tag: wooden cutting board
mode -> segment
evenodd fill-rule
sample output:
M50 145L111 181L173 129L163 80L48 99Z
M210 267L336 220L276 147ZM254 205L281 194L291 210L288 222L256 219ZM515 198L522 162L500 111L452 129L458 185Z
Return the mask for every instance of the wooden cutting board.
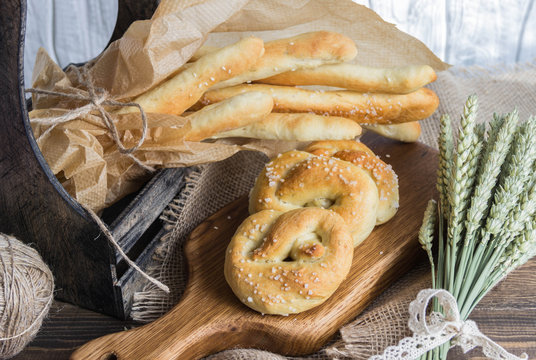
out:
M437 152L421 143L405 144L368 134L363 140L385 161L391 164L399 177L400 209L392 220L376 228L370 236L355 250L352 267L347 278L330 299L320 306L300 314L285 316L261 315L242 304L234 295L224 279L223 268L226 247L239 224L248 216L246 197L237 200L208 218L192 232L184 248L189 265L189 281L182 300L168 313L157 321L138 328L105 336L87 343L72 354L71 359L125 360L136 359L196 359L229 348L257 348L288 355L304 355L318 350L340 327L354 318L376 297L392 283L411 268L424 253L417 242L417 236L427 201L434 195L437 160Z

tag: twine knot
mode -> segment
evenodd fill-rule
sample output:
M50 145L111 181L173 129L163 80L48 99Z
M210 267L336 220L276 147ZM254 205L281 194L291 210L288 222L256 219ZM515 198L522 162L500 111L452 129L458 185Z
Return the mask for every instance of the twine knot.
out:
M397 359L412 360L445 343L451 341L452 346L460 346L465 353L476 347L482 347L483 354L492 360L525 360L529 357L524 353L519 357L509 353L503 348L481 332L473 320L462 320L456 300L451 293L443 289L426 289L420 291L415 300L410 303L409 309L410 317L408 325L413 333L412 337L402 339L397 346L391 346L386 349L383 354L373 356L368 360L393 360ZM435 297L443 309L443 313L433 312L427 317L427 310Z
M81 68L71 65L69 68L76 74L78 82L86 88L87 94L79 93L71 93L59 91L53 91L35 88L25 89L25 92L39 94L62 97L80 101L88 101L87 105L73 109L58 117L34 119L36 122L46 125L51 125L45 132L45 134L53 130L56 126L76 119L84 115L89 114L94 111L98 111L114 142L117 146L119 152L129 157L137 164L148 172L155 172L154 168L143 163L139 159L132 155L135 151L139 149L145 140L148 127L147 117L145 112L141 106L137 103L133 102L124 103L113 100L105 89L94 85L87 71L87 66L82 66ZM142 123L142 133L140 138L136 144L130 148L126 148L120 139L118 132L111 115L103 106L130 107L137 107L140 112Z
M95 86L92 81L87 71L86 65L80 68L71 65L70 67L77 76L78 82L87 89L87 95L82 93L70 93L58 91L52 91L34 88L25 90L25 92L55 96L82 101L88 101L87 105L71 110L59 117L39 118L34 121L44 125L52 125L43 133L42 137L53 130L56 126L76 119L83 115L88 114L96 110L100 115L118 148L119 152L130 158L137 164L149 172L154 172L155 169L146 165L132 154L142 145L145 140L148 126L146 114L139 104L132 102L124 103L113 100L105 89ZM142 134L136 145L129 148L125 147L119 137L118 132L111 115L103 106L109 106L128 107L133 106L138 108L140 112L142 121ZM93 210L87 206L80 204L87 212L99 227L101 231L124 259L128 264L149 281L167 293L169 293L169 287L159 281L142 270L135 262L131 260L118 244L113 235L107 226Z

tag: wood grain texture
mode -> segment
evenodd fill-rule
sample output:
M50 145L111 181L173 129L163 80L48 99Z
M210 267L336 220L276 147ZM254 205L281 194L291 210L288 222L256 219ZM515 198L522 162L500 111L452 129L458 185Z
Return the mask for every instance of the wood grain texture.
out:
M536 9L535 0L500 1L496 0L457 1L449 0L429 1L413 0L352 0L370 8L379 14L385 21L395 24L398 28L422 41L439 57L450 64L468 66L491 66L501 64L523 63L532 61L536 55Z
M22 241L33 245L50 267L55 277L57 296L90 308L109 313L114 313L113 288L113 275L110 270L111 250L104 236L98 236L100 232L95 223L86 216L85 212L67 193L50 170L35 141L29 122L23 89L23 53L26 1L6 0L0 2L0 128L0 232L12 234ZM79 280L82 273L85 280Z
M469 317L476 321L480 329L511 352L518 355L525 351L531 359L536 358L536 258L511 274L486 296L482 300ZM94 338L136 326L133 322L123 321L69 304L56 301L36 338L13 360L56 360L67 359L75 348ZM479 359L485 359L479 350L474 350L464 355L458 349L453 349L448 356L448 360Z
M358 314L386 287L412 267L422 254L416 239L427 200L433 196L435 172L437 158L436 151L421 144L403 144L371 135L369 145L378 154L392 164L400 179L400 210L390 222L376 228L369 238L355 250L352 268L347 278L333 296L322 305L307 312L286 317L278 316L264 316L244 306L232 293L223 276L223 264L227 245L237 227L247 215L247 198L242 198L230 204L209 218L193 231L185 246L185 252L189 265L189 282L182 301L161 319L140 328L100 338L83 346L72 355L72 359L99 359L107 354L113 354L119 359L195 359L231 347L254 347L291 355L305 354L313 352L322 346L340 327Z
M56 297L97 311L123 318L127 317L133 294L147 281L136 272L130 270L101 232L97 225L80 205L65 190L49 168L35 140L29 122L23 84L23 52L25 29L26 1L7 0L0 2L0 94L0 126L0 232L11 234L36 248L53 272L56 284ZM159 242L157 225L155 221L169 202L184 184L184 169L179 169L161 170L132 201L114 209L113 216L108 217L112 232L129 255L142 269L151 256L151 250ZM123 0L119 5L122 21L130 24L138 17L145 18L156 6L156 0L133 1Z

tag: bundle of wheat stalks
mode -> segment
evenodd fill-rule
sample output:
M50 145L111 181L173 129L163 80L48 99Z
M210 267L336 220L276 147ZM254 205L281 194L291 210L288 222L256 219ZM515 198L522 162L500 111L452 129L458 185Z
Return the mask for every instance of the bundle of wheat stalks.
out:
M448 116L442 116L439 139L439 160L438 177L439 205L433 199L428 203L418 241L427 252L432 268L433 287L446 289L453 294L458 303L462 319L466 319L477 304L502 278L536 254L536 165L536 118L532 117L520 124L517 111L502 116L494 115L487 129L485 124L476 124L477 96L471 96L467 101L462 115L458 141L454 142L452 125ZM449 348L448 344L428 352L422 359L445 359ZM433 252L432 245L437 222L438 226L438 250ZM435 304L436 311L441 309Z

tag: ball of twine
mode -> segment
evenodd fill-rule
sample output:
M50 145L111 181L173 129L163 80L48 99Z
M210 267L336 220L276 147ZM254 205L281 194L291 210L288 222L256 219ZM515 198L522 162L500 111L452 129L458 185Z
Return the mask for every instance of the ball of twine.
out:
M30 342L37 333L50 308L53 298L54 283L52 274L47 266L43 261L37 251L25 245L14 237L0 233L0 358L5 359L15 356Z

